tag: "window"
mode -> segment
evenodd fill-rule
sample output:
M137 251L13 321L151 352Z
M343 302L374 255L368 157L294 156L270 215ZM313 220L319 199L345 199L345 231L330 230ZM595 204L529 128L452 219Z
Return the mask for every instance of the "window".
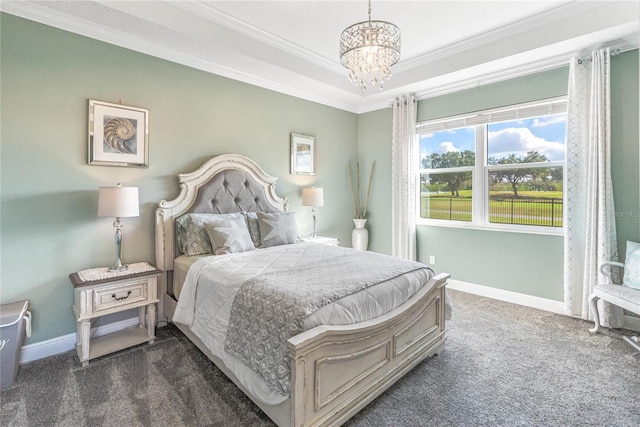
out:
M466 127L433 133L421 137L420 153L421 163L420 186L421 190L420 203L420 218L443 219L461 221L472 221L472 203L473 177L476 161L476 129L472 127Z
M563 224L563 176L565 160L566 102L563 98L480 112L462 117L455 117L419 124L419 210L418 222L436 224L533 231L561 232Z

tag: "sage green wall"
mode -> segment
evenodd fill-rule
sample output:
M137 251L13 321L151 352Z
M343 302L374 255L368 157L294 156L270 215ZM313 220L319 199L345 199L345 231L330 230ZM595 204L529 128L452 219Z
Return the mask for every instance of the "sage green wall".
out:
M553 97L567 95L568 67L564 67L501 82L471 89L419 101L417 117L418 122L424 121L493 108Z
M358 116L358 153L361 166L366 172L362 173L363 177L368 178L371 165L375 160L375 167L367 215L368 220L366 226L369 231L369 250L387 254L391 254L391 161L390 140L392 132L392 108L387 108Z
M325 188L325 206L318 209L318 231L349 243L352 224L351 203L346 171L346 161L357 157L358 119L354 114L252 86L52 28L3 13L0 17L1 103L1 279L0 296L2 304L28 298L34 318L33 336L26 342L36 342L74 332L75 322L72 312L73 289L68 279L69 273L96 266L108 265L114 261L114 231L111 218L96 218L98 187L121 184L139 187L141 209L139 218L124 218L123 262L154 260L154 210L158 201L178 195L177 174L191 171L211 156L224 153L239 153L254 159L271 175L280 177L277 188L279 194L289 198L302 233L311 231L311 208L301 206L301 187L314 184ZM149 108L150 148L150 168L124 168L87 165L87 122L88 98ZM314 177L289 175L289 135L292 131L317 137L318 174Z
M612 57L611 72L611 128L612 149L611 156L612 168L611 172L614 189L614 200L616 215L616 224L620 259L624 260L627 240L640 241L640 175L639 170L640 148L640 127L638 123L640 115L639 104L639 57L637 50Z
M451 272L453 279L559 301L563 301L563 237L555 236L417 225L417 242L418 260L428 263L429 255L436 256L435 270ZM626 240L640 240L639 185L638 54L637 50L613 57L611 66L612 94L612 151L614 196L616 205L619 248L622 258ZM566 94L568 67L549 71L420 101L418 108L418 120L422 121ZM392 112L388 109L359 115L358 151L360 158L374 158L385 168L378 169L376 176L389 181L383 185L374 185L376 202L372 207L370 232L373 250L389 253L391 246L390 172Z

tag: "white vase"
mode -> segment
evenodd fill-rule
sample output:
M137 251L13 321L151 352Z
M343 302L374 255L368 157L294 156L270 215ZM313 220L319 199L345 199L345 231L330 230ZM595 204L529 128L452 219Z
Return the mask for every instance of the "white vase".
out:
M352 232L352 248L359 250L366 251L368 246L368 231L365 227L367 219L353 219L355 226Z

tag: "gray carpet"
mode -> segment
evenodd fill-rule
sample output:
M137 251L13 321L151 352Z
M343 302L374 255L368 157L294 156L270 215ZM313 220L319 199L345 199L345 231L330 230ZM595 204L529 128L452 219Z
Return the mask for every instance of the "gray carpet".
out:
M640 426L640 360L622 340L618 330L596 335L588 334L588 322L457 292L450 291L455 313L448 325L447 349L442 354L422 363L347 423L350 427L377 426ZM16 384L0 394L0 426L272 426L267 417L247 398L172 325L158 329L158 340L153 346L143 345L92 361L87 368L81 368L74 351L21 366Z

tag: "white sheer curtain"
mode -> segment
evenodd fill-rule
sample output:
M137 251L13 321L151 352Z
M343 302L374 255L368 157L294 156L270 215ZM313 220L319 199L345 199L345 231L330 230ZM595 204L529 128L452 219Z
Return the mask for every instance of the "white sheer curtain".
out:
M588 298L596 284L602 281L598 269L599 262L617 259L617 246L615 226L615 217L610 169L610 49L593 51L591 60L581 61L575 57L570 64L565 182L566 182L564 283L565 309L568 314L586 319L590 318ZM609 307L601 307L604 323L614 327L622 326L617 323L622 316Z
M392 255L402 258L412 260L416 260L416 228L415 224L416 208L416 164L418 157L416 139L417 101L413 95L396 98L393 104L392 169Z

